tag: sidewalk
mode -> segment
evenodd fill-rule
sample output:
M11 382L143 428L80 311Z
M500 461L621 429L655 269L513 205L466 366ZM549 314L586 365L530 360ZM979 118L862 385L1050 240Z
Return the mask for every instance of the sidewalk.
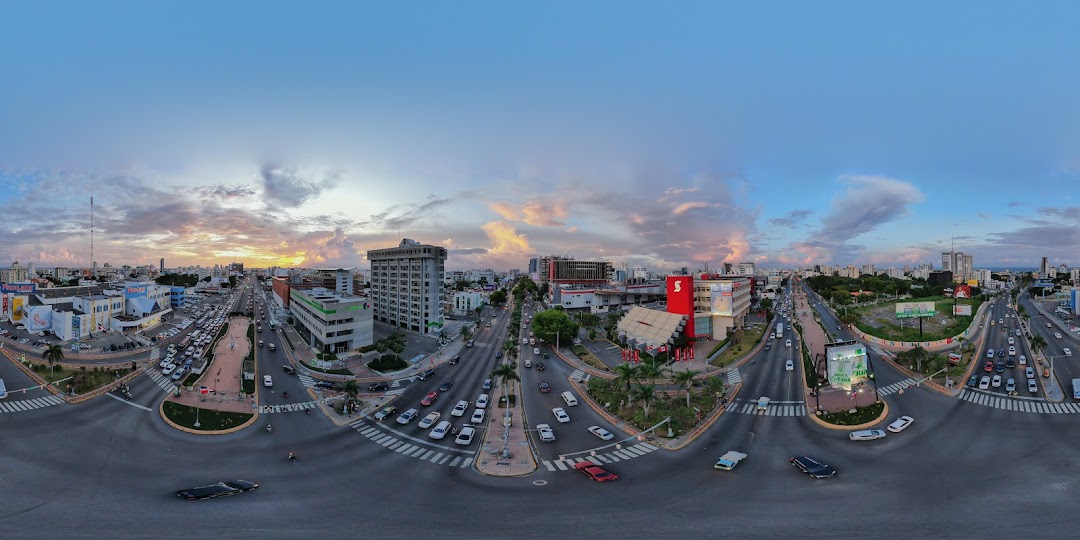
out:
M517 402L511 409L511 426L508 432L504 428L505 410L497 406L500 395L493 395L495 405L488 407L490 416L486 417L482 443L475 458L475 467L480 473L495 476L520 476L530 474L538 468L525 427L527 422L524 417L520 384L516 381L511 383L517 387ZM504 434L510 437L505 445L510 455L504 458L503 452L504 444L507 440Z

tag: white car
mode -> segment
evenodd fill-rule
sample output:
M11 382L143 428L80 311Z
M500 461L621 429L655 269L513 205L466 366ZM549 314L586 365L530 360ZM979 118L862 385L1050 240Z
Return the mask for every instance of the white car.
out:
M1033 394L1037 394L1038 392L1038 387L1036 381L1036 379L1032 378L1028 380L1028 388L1029 392Z
M570 418L567 414L563 408L557 407L552 409L553 414L560 423L565 423L570 422Z
M426 429L432 426L441 416L440 412L432 412L427 415L418 423L418 427L422 429Z
M1018 360L1018 364L1022 366L1026 365L1027 361L1026 356L1022 355L1020 355Z
M1059 332L1055 332L1054 335L1055 338L1060 339L1062 338L1062 334Z
M788 371L793 371L793 361L791 360L787 360L785 364L785 369Z
M546 442L554 442L556 439L555 434L552 428L547 424L539 424L536 426L540 437L541 441Z
M273 385L273 381L271 376L269 375L264 375L263 380L264 387L272 387Z
M482 424L484 420L485 414L485 409L481 409L477 408L479 409L475 409L471 417L470 422L473 424Z
M455 443L461 445L470 445L475 434L475 428L468 426L461 428L455 440Z
M164 359L159 363L159 367L164 369L167 366L172 363L174 363L172 361L174 357L171 355Z
M853 441L863 441L874 440L886 437L886 432L882 430L868 429L870 430L860 430L849 433L849 439Z
M541 353L540 349L538 347L534 347L533 349L534 355L540 355Z
M418 416L419 412L416 408L410 408L399 416L396 421L400 424L405 425Z
M464 400L460 400L456 405L450 414L455 417L459 417L463 416L466 411L468 406L468 402Z
M429 438L437 440L443 439L450 430L451 423L447 421L441 421L436 427L429 432Z
M601 427L597 426L592 426L588 428L588 431L602 440L606 441L614 439L614 435L607 430Z
M994 375L992 379L991 385L993 388L997 388L1001 386L1002 378L1000 375Z
M1070 348L1063 348L1063 351L1066 356L1072 356L1072 352Z
M484 409L488 406L489 398L488 394L480 394L475 404L476 408L480 409Z
M528 338L524 337L522 339L522 344L528 344Z
M170 375L174 371L177 366L174 364L170 363L163 367L162 374L165 375Z
M988 376L983 376L980 380L978 387L984 390L989 389L990 383L990 377Z
M908 416L901 416L887 427L888 431L898 433L902 431L911 425L914 421L912 417Z

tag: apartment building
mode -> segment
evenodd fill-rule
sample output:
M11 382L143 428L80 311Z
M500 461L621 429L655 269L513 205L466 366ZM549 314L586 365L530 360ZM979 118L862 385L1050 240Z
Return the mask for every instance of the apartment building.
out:
M367 252L367 257L371 264L371 282L370 297L374 307L374 319L403 329L422 334L438 334L443 322L444 302L449 303L449 299L444 299L444 279L447 250L443 247L424 244L405 238L398 247L372 250Z
M302 332L310 345L321 352L330 353L337 353L355 350L373 343L373 312L368 298L335 292L324 288L318 288L309 290L291 289L290 294L290 312L302 328Z

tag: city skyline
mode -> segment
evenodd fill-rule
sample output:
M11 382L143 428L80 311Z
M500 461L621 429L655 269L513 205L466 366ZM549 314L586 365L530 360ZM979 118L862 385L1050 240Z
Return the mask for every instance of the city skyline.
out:
M154 6L120 2L91 6L12 5L0 41L0 56L13 83L0 88L5 120L0 129L0 209L6 213L0 264L34 262L39 266L90 266L89 199L95 197L94 258L101 264L154 264L163 256L171 267L241 261L250 266L369 266L364 253L411 239L448 248L447 268L525 269L531 257L558 253L666 270L752 261L763 267L868 264L884 267L934 263L950 248L972 255L977 268L1037 267L1044 255L1052 265L1075 264L1077 248L1080 112L1071 104L1080 82L1069 55L1080 43L1069 25L1080 9L1068 3L987 10L980 4L914 4L906 11L862 4L758 6L687 4L679 11L646 5L620 10L617 4L514 6L480 3L415 7L344 4L301 10L287 4L261 3L258 25L246 4L215 5L215 18L206 20L202 5Z

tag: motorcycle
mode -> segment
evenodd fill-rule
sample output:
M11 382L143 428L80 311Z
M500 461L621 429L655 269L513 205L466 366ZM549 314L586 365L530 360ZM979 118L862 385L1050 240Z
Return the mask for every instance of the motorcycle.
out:
M289 460L291 461L295 461L297 458L296 454L292 453L294 452L289 452L288 457Z
M312 414L311 413L311 409L305 409L305 413L308 415Z
M283 399L288 399L288 392L286 391L287 392L283 392Z
M268 424L266 428L266 429L268 432L272 432L272 426Z

